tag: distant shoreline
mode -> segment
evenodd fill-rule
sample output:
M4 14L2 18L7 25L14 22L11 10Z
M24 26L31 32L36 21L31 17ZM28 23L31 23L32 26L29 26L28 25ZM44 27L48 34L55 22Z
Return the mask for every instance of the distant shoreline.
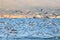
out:
M4 15L0 15L0 18L35 18L33 17L38 18L60 18L60 16L53 16L55 15L51 16L47 16L47 17L40 15L14 15L10 14L6 14Z

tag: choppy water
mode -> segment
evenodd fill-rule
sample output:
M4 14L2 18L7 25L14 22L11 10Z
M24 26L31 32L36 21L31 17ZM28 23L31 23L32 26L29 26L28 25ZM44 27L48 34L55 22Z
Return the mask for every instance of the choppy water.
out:
M0 40L60 40L59 38L60 37L60 24L60 19L56 18L51 19L43 18L37 19L39 18L32 19L34 18L14 18L16 19L8 18L0 18ZM57 37L55 36L59 36L59 37Z

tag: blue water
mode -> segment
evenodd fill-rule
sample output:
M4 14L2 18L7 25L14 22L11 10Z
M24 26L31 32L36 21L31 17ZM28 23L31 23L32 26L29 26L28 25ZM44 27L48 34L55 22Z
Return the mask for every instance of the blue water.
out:
M0 40L57 40L58 37L60 37L60 19L58 18L52 18L54 19L50 18L51 19L43 18L38 18L40 19L36 18L35 19L31 18L13 18L15 19L9 18L0 18ZM58 40L60 40L59 38ZM56 37L57 37L57 38L56 39Z

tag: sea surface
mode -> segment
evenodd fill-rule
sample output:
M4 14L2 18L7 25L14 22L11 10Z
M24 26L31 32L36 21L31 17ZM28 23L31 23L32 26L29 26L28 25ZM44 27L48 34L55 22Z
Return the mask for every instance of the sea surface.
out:
M60 18L0 18L0 40L60 40Z

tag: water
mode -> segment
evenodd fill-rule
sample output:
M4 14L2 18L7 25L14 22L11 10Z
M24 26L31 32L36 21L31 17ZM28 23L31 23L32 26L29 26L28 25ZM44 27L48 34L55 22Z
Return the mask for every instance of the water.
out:
M35 18L34 20L33 18L15 18L13 19L13 18L0 18L0 40L60 40L60 38L58 38L58 37L60 37L60 19L59 18L54 18L52 19L52 18L48 19L47 18ZM56 38L57 37L57 38Z

